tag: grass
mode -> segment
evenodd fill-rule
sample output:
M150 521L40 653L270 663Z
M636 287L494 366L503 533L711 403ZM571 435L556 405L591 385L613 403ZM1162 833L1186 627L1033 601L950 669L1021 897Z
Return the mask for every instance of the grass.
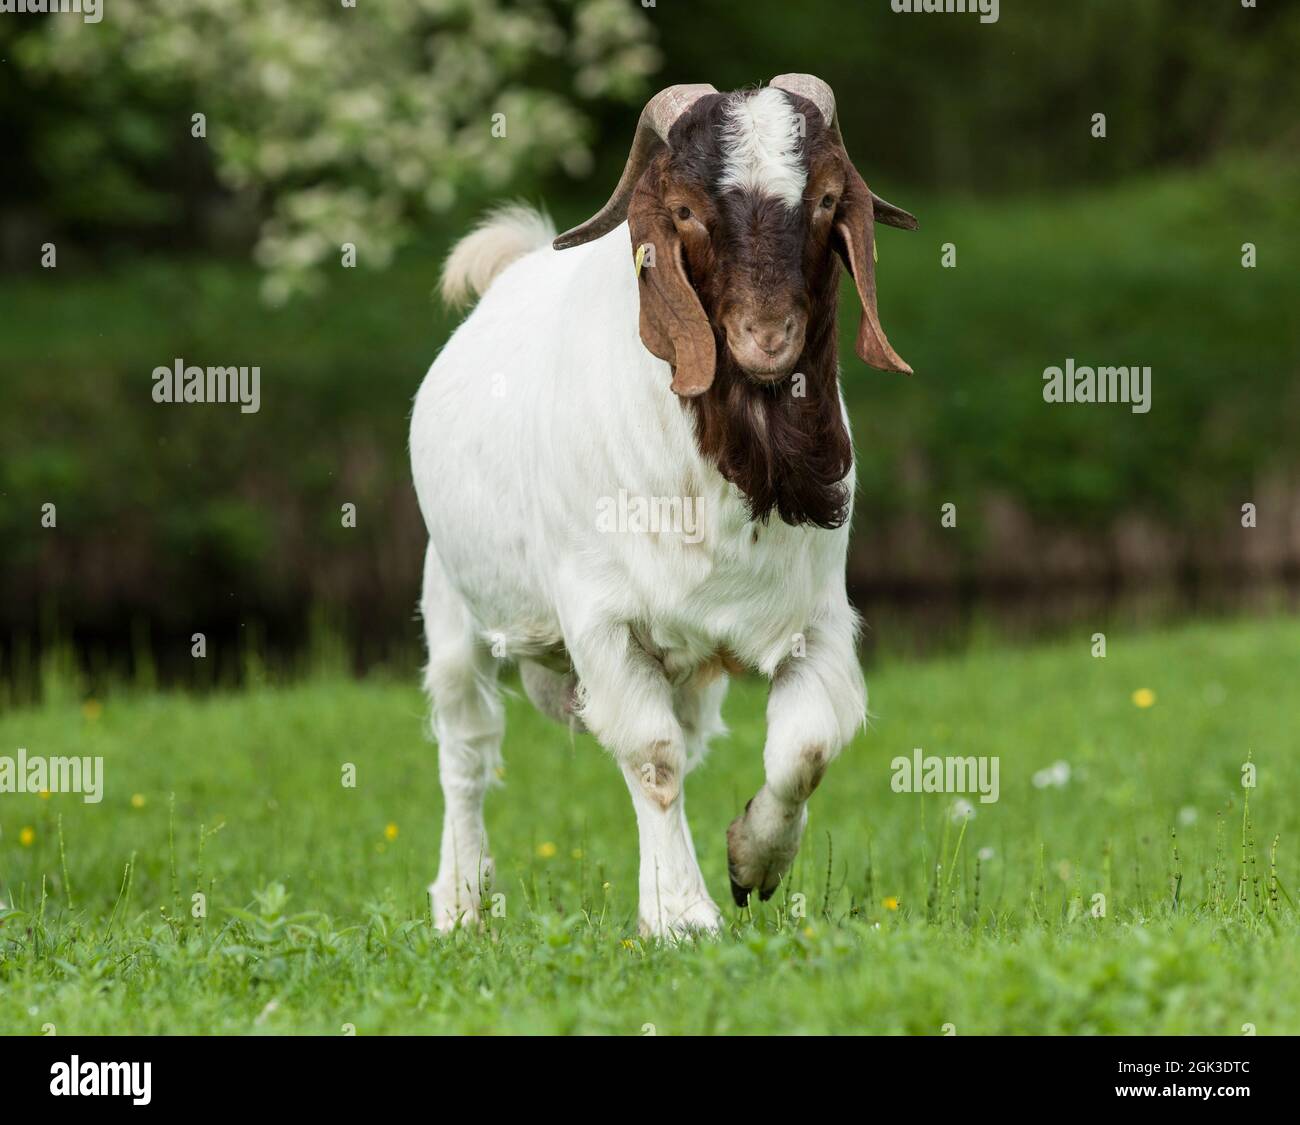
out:
M506 785L488 804L503 912L483 934L434 935L424 892L436 865L440 804L433 748L422 740L423 702L412 681L328 676L201 697L126 690L89 703L52 690L44 706L0 715L0 753L102 755L107 782L100 805L73 796L0 795L0 996L0 1029L14 1033L238 1033L551 1032L639 1034L775 1032L1002 1033L1193 1033L1300 1033L1300 946L1294 897L1300 861L1300 762L1295 753L1300 620L1274 619L1108 638L1108 657L1092 658L1088 637L1025 651L991 648L931 663L888 662L870 675L874 721L833 768L814 800L803 852L785 889L751 914L726 906L730 933L678 948L636 936L636 835L623 782L596 744L545 723L519 698L509 704ZM736 683L726 711L733 730L688 785L691 820L706 877L720 903L726 898L724 827L761 782L763 685ZM893 793L889 761L919 745L929 754L998 755L1001 795L962 826L951 817L953 796ZM1259 771L1256 789L1241 787L1246 760ZM356 788L340 783L345 762L356 766ZM206 917L194 917L194 894L206 895ZM1133 702L1139 688L1155 694L1150 707ZM1052 784L1035 775L1061 761Z

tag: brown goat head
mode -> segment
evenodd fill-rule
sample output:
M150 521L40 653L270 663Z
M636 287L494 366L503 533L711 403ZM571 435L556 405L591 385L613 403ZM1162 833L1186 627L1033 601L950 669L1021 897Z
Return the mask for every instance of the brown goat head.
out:
M640 333L646 348L672 367L672 390L693 405L700 448L746 495L756 519L776 510L785 522L837 526L847 515L846 477L853 457L839 396L835 320L840 258L853 277L862 310L856 353L873 368L912 373L890 345L878 318L873 237L876 222L915 230L916 219L873 194L845 152L829 86L811 75L780 75L767 88L722 95L709 86L674 86L662 91L645 106L626 167L612 198L594 218L554 240L558 250L592 240L629 221L630 253L639 261ZM796 372L809 384L798 394L778 394Z

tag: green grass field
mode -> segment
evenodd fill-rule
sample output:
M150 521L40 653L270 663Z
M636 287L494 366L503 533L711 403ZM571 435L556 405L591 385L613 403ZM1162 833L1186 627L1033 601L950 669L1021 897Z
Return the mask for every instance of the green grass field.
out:
M510 703L505 787L491 796L488 811L503 911L489 929L441 939L430 928L425 889L435 870L440 808L434 749L422 739L424 704L414 682L319 675L303 683L204 697L125 690L91 702L70 698L0 715L0 755L102 755L107 782L100 805L72 795L0 797L0 1030L16 1034L137 1033L417 1032L774 1033L1116 1033L1300 1033L1300 947L1294 903L1300 860L1300 761L1295 752L1300 620L1195 625L1167 634L1109 635L1106 659L1092 658L1088 636L1024 652L991 648L931 663L886 662L869 674L873 723L835 765L813 800L806 843L788 885L768 903L740 913L727 900L724 828L761 781L763 684L735 684L726 710L733 731L688 783L688 806L703 868L732 932L676 947L636 936L636 834L624 783L597 744L544 722L521 698ZM893 793L889 761L920 746L929 754L999 756L1001 797L962 825L952 818L953 796ZM1242 788L1247 759L1257 768L1257 788ZM357 766L356 788L341 785L344 763ZM193 917L194 894L206 895L206 918Z

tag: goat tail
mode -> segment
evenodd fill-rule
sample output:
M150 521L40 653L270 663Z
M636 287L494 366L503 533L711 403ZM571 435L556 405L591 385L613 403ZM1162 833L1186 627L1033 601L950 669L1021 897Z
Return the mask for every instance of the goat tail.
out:
M556 236L554 224L547 214L523 203L502 204L487 214L471 232L455 244L444 265L441 278L441 296L449 307L459 307L484 294L494 279L511 263L528 253L551 243Z

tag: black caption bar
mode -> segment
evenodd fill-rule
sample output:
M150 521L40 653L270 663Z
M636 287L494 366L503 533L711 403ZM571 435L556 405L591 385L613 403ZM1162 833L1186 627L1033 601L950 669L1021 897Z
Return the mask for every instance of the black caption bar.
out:
M372 1037L145 1038L125 1037L8 1038L0 1042L5 1109L46 1108L61 1100L91 1112L112 1102L126 1110L187 1109L219 1092L245 1091L261 1108L369 1112L403 1098L428 1098L431 1086L457 1085L468 1090L488 1075L510 1073L512 1089L540 1091L637 1081L639 1063L656 1066L676 1050L670 1036L640 1038L637 1043L584 1039L581 1044L556 1040L518 1042ZM937 1082L950 1091L996 1088L999 1106L1040 1104L1042 1085L1058 1086L1075 1108L1119 1102L1219 1103L1281 1096L1295 1077L1296 1038L1075 1038L938 1036L922 1038L870 1038L843 1045L857 1054L854 1080L898 1092L934 1089ZM802 1053L815 1066L826 1045L788 1038L781 1046L781 1070L798 1075ZM709 1043L708 1069L727 1073L729 1051L738 1051L736 1065L751 1057L756 1045L719 1038ZM697 1043L688 1058L700 1062ZM529 1084L534 1068L539 1085Z

